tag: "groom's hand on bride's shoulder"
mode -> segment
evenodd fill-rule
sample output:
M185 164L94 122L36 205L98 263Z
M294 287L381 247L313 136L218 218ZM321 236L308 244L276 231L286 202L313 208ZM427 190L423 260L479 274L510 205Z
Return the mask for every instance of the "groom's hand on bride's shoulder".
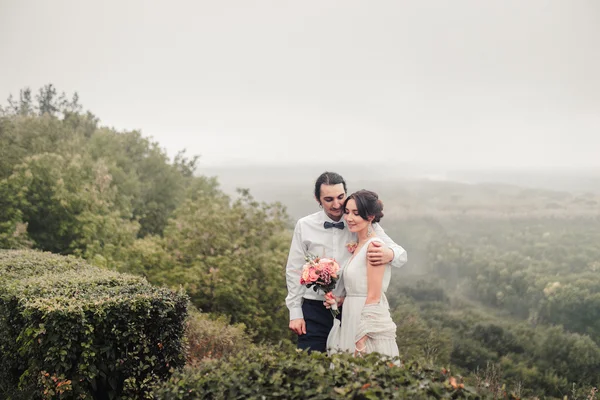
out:
M394 254L393 250L386 246L382 242L375 241L370 243L368 248L367 255L368 260L370 264L374 266L378 266L385 265L389 263L393 260Z
M305 320L302 318L298 318L300 319L295 319L291 320L289 324L289 328L294 332L299 335L306 334L306 327Z

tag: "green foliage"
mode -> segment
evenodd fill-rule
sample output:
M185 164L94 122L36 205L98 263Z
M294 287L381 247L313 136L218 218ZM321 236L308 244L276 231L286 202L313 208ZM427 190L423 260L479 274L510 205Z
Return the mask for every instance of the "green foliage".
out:
M414 285L408 286L404 286L398 291L403 295L409 296L416 301L434 301L445 302L449 300L449 298L443 288L438 285L432 285L431 282L428 282L420 278Z
M544 297L540 300L539 317L552 323L564 325L571 331L590 335L596 342L600 344L600 280L596 272L587 272L587 273L555 280L544 288Z
M63 121L48 115L42 116L14 116L0 117L0 179L9 177L12 173L14 167L24 162L27 157L47 153L58 154L68 158L70 155L82 153L85 149L86 138L84 128L77 123L75 117ZM84 117L76 118L83 121Z
M465 379L473 385L497 393L503 386L520 397L545 395L551 398L562 398L575 382L578 387L578 393L582 393L597 385L597 357L600 347L588 336L569 332L560 327L550 327L521 320L502 314L490 307L484 307L458 294L451 295L447 302L436 301L436 297L415 302L413 298L427 299L416 287L423 285L409 283L405 278L404 284L413 288L406 291L404 286L394 288L395 309L392 314L398 326L397 339L400 350L413 359L427 360L423 356L432 343L440 343L444 334L449 336L450 357L447 361L443 359L438 360L465 374ZM437 292L436 286L432 281L426 293ZM412 299L398 293L410 293ZM489 371L493 371L493 376L487 376Z
M27 88L0 109L0 248L30 248L82 256L95 266L144 276L149 282L174 288L184 285L194 304L207 314L195 314L188 319L190 363L239 352L239 343L270 341L291 344L284 298L286 293L284 266L289 244L286 213L280 204L257 202L244 190L232 200L221 191L215 178L194 176L198 157L187 157L183 151L170 161L160 145L136 131L123 132L99 126L99 120L90 112L83 113L77 94L70 99L48 84L36 93ZM385 231L411 253L409 264L394 275L388 295L397 327L397 341L404 360L415 359L426 365L441 363L463 372L474 382L499 381L479 375L490 372L521 394L562 397L576 382L580 396L598 382L600 331L600 232L599 197L591 193L573 194L495 185L468 185L434 182L373 183L367 182L386 202ZM313 203L298 208L295 184L287 174L284 182L258 190L261 199L284 199L289 209L313 210ZM89 287L69 267L55 272L85 293ZM10 315L15 324L1 335L6 338L18 337L26 314ZM30 367L12 352L13 367L0 372L17 376ZM37 293L33 286L47 287L31 274L27 291ZM37 385L36 376L27 376L22 382ZM70 265L71 261L69 257L51 265ZM114 278L108 273L91 286ZM61 279L48 280L61 291ZM48 376L55 386L63 378ZM73 319L78 333L83 320ZM236 184L245 181L241 174Z
M494 362L498 359L496 354L478 342L470 340L457 340L455 343L451 356L451 360L452 364L466 369L470 371L475 371L479 368L483 368L490 361Z
M16 249L29 247L32 245L27 233L27 224L23 223L23 217L22 212L19 207L19 191L14 191L12 187L8 184L6 180L0 180L0 248L11 248Z
M4 248L18 248L27 245L44 250L66 254L80 254L89 259L98 258L94 263L113 266L120 260L116 247L127 247L124 236L161 235L172 213L183 200L193 181L206 179L192 177L198 157L187 158L182 151L171 162L158 144L136 132L118 132L112 129L98 127L98 120L92 113L82 113L77 94L70 100L63 94L59 96L52 84L41 88L34 101L31 90L24 88L18 101L9 97L9 105L0 116L0 204L7 207L0 215L0 245ZM24 196L18 197L9 193L18 193L30 183L34 184ZM20 240L10 239L14 233L22 231L24 226L28 235L20 235ZM81 215L86 210L99 217ZM118 238L115 243L109 240L115 234ZM121 224L123 232L114 232Z
M452 343L451 330L440 326L436 326L429 324L421 317L421 313L418 306L414 305L409 299L403 299L403 302L395 307L392 316L397 326L396 339L402 360L417 360L426 365L448 365L450 361L450 354L452 351Z
M521 353L525 350L518 342L518 340L512 332L506 330L500 326L495 324L477 324L471 328L473 329L471 335L473 339L478 341L490 350L494 351L501 357L509 353Z
M600 292L600 279L595 272L599 267L600 251L596 244L600 239L599 218L573 218L567 219L540 219L484 220L465 219L446 223L447 231L459 229L461 234L451 233L430 242L428 247L431 254L432 271L441 276L453 275L458 278L451 284L459 286L473 299L506 311L519 318L529 318L535 323L543 322L563 325L572 331L588 334L599 340L597 334L600 330L598 308Z
M245 191L241 191L238 199L231 203L221 192L202 189L195 192L175 212L166 229L162 239L156 238L147 243L146 257L155 260L158 264L147 269L146 275L151 282L170 286L183 284L194 305L206 313L227 315L233 324L243 323L256 340L280 340L289 336L287 325L288 321L287 310L284 305L286 290L284 267L289 245L289 233L286 229L287 218L281 205L258 203ZM171 265L169 269L159 268L165 264ZM154 254L150 253L150 248L157 250Z
M168 400L181 399L256 399L266 398L287 399L354 399L409 398L414 399L445 398L485 398L462 384L459 377L453 377L446 371L424 368L415 363L403 366L396 366L391 360L376 354L370 354L363 358L355 358L350 355L337 355L331 358L319 353L295 352L291 353L258 347L251 351L239 353L227 359L204 363L195 368L188 368L174 374L169 381L158 386L154 392L156 398Z
M186 188L190 185L197 158L186 159L181 152L171 164L166 155L157 143L145 138L137 131L120 133L107 129L99 129L91 138L88 146L91 156L98 160L106 160L108 171L112 178L114 186L120 188L116 202L123 208L130 208L132 217L140 222L139 236L154 235L161 235L172 212L183 200L186 192Z
M600 367L600 347L588 336L565 332L562 327L549 327L543 334L536 350L536 355L539 359L541 365L544 370L555 372L558 375L564 377L570 382L578 382L584 384L596 384Z
M23 221L27 222L27 232L37 248L63 254L75 254L87 256L98 255L114 258L120 249L132 244L138 228L137 223L124 218L114 204L116 189L111 183L111 178L104 163L95 162L88 157L76 155L68 158L55 154L46 153L26 158L23 163L15 167L13 174L6 181L7 190L18 194L16 204Z
M186 322L187 356L187 365L196 365L209 359L216 359L226 357L251 347L251 342L250 338L246 333L244 324L232 325L228 324L228 321L222 316L218 318L211 318L209 315L201 313L192 307Z
M137 131L123 132L98 126L98 121L91 113L81 114L77 96L69 102L50 85L43 88L34 101L31 90L22 91L19 101L11 100L0 122L0 248L28 247L63 254L80 255L96 266L142 275L152 283L174 287L184 285L196 306L205 312L225 316L232 324L243 323L256 341L290 339L284 302L286 284L283 270L289 244L287 215L280 204L257 203L245 190L233 201L220 190L214 178L194 176L197 157L188 157L181 151L171 162L160 146Z
M13 393L20 388L15 397L28 395L32 398L143 398L147 396L151 382L168 376L171 369L184 364L183 344L184 326L188 298L183 294L153 287L142 278L98 269L78 259L30 251L0 251L0 274L3 278L0 284L0 357L3 361L3 367L0 371L0 393Z

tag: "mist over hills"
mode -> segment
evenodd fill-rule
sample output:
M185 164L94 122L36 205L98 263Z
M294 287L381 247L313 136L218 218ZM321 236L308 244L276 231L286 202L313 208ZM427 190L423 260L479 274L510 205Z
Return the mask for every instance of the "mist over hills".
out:
M313 193L314 180L325 170L339 172L347 181L349 193L363 188L378 192L385 204L386 216L396 218L451 215L496 217L545 216L571 217L585 215L599 216L600 212L600 171L556 171L548 170L514 171L471 170L439 172L434 168L405 165L377 165L337 164L333 167L329 165L238 165L200 168L197 173L218 178L222 189L227 193L234 195L236 188L247 188L258 201L279 201L286 206L291 217L295 219L317 210Z
M530 188L574 192L587 192L600 193L600 169L564 169L558 168L514 169L494 169L490 168L472 169L446 169L435 166L424 165L371 163L323 164L292 165L288 164L259 165L241 164L201 167L199 173L211 176L218 176L224 188L242 182L250 184L261 183L294 184L313 183L316 177L324 171L338 172L347 179L349 185L353 182L359 181L396 183L408 180L422 181L444 181L471 184L486 183L512 185Z
M465 181L475 183L500 183L513 185L524 187L573 192L585 192L600 193L600 169L595 170L591 169L587 170L577 169L565 170L557 169L515 170L488 170L479 171L471 170L455 171L448 174L448 180Z

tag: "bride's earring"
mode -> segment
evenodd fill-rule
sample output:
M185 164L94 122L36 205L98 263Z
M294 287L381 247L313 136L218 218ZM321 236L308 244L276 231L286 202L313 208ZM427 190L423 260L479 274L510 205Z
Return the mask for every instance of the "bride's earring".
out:
M373 234L372 227L372 226L370 223L368 227L367 236L369 237Z

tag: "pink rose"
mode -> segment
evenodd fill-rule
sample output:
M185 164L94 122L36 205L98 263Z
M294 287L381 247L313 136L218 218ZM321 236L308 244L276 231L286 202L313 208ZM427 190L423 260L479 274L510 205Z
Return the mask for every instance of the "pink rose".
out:
M327 268L331 275L332 274L336 274L339 270L339 265L334 259L330 258L323 258L320 260L320 264Z
M337 274L337 273L340 269L340 267L338 263L336 261L333 265L333 269L332 272L333 274Z
M302 274L300 282L302 284L306 284L309 276L309 268L304 268L302 272Z
M307 282L315 282L317 281L319 277L319 273L317 272L315 268L311 267L310 269L309 267Z

